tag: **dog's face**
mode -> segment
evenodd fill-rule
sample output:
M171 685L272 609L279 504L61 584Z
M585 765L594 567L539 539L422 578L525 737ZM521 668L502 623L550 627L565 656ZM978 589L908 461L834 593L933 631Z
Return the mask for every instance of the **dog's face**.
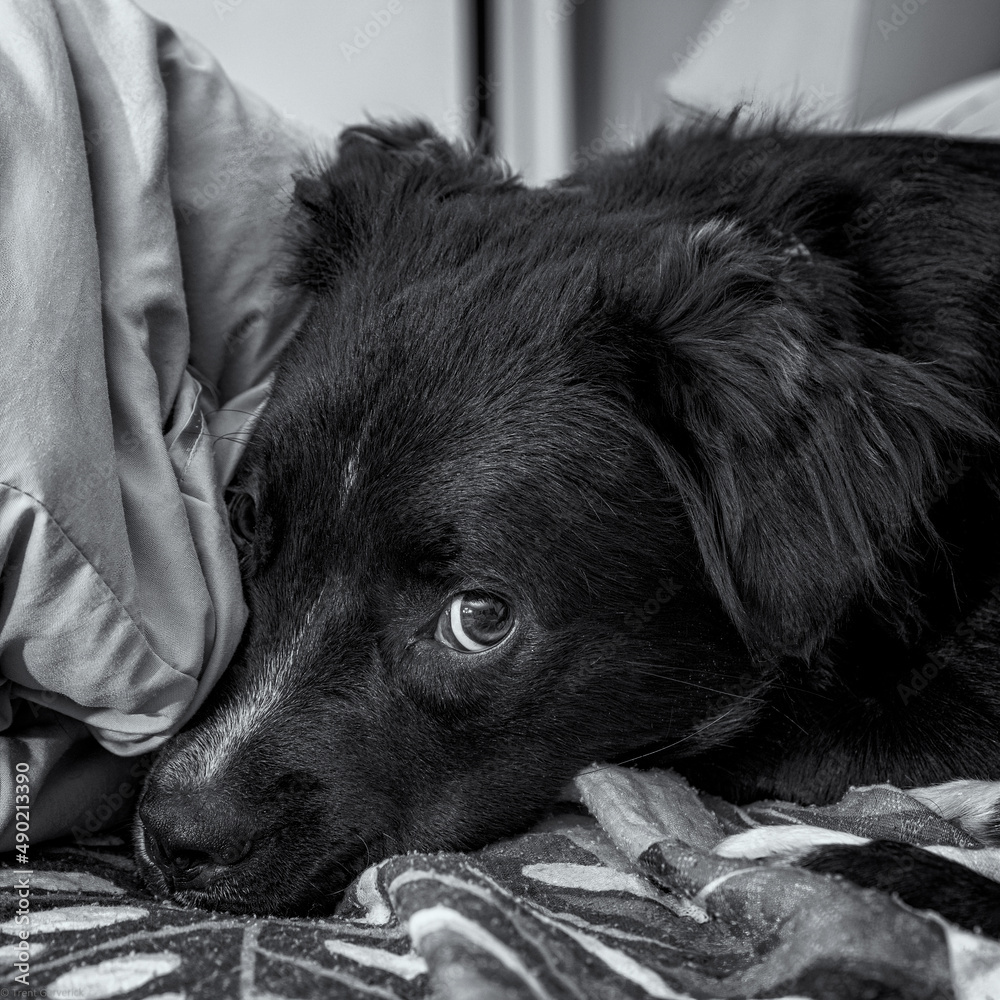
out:
M733 229L605 203L586 187L528 192L484 160L457 153L425 132L367 130L346 138L336 165L298 188L302 227L296 276L316 297L311 317L285 358L230 497L251 618L236 660L194 725L165 749L150 777L139 812L137 851L149 884L186 902L247 911L295 912L327 908L364 865L396 851L475 847L528 824L581 765L658 747L682 757L726 738L749 721L772 663L816 643L853 594L833 566L803 566L810 498L800 489L783 525L777 489L810 454L809 393L824 394L821 367L801 346L810 331L783 290L783 262L753 250ZM799 550L783 554L781 532L793 530ZM660 349L665 324L676 334L670 353ZM779 434L790 456L772 467ZM804 424L778 425L793 410Z

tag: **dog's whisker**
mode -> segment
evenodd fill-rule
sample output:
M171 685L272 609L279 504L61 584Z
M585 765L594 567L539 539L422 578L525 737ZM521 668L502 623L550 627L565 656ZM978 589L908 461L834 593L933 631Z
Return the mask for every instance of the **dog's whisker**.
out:
M222 434L209 434L208 437L215 441L229 441L240 444L248 444L252 437L246 432L235 431Z
M356 832L355 834L361 842L365 849L366 855L365 867L368 867L371 863L371 852L368 843L360 833Z
M663 666L655 666L640 667L634 664L630 664L629 670L635 675L643 675L661 678L669 678L669 682L691 687L705 692L748 702L763 702L767 700L764 696L735 690L735 691L712 687L701 682L686 680L679 676L676 670L665 672Z
M809 732L804 726L790 715L785 712L786 711L776 709L777 713L798 729L799 731L808 736Z
M588 770L598 771L635 762L653 756L657 756L698 736L731 715L735 707L718 716L677 740L656 749L609 764L596 766Z
M252 417L258 415L256 410L247 410L240 408L225 406L215 411L215 413L237 413Z

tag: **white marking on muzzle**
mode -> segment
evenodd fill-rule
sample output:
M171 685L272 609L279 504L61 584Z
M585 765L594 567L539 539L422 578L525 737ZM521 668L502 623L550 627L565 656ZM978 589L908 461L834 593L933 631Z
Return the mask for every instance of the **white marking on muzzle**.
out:
M275 725L275 717L282 709L293 681L297 659L326 589L325 585L308 611L301 627L292 639L283 655L271 655L251 677L245 687L238 687L228 702L198 730L194 740L173 756L165 759L159 770L158 780L181 787L192 788L209 785L244 748L252 736Z

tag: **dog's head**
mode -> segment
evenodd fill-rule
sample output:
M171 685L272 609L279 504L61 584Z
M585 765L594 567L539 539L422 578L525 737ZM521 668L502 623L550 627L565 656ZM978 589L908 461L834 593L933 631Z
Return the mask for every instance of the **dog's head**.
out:
M891 560L933 499L940 450L963 417L960 405L915 367L835 338L808 301L814 289L775 248L732 222L686 216L658 189L640 150L615 168L622 177L529 191L485 156L454 148L422 126L350 130L333 165L298 184L296 277L315 297L310 317L285 357L230 497L251 617L239 655L195 724L162 751L138 810L137 850L150 884L187 902L274 913L326 908L366 863L397 851L473 847L528 824L581 765L664 747L679 758L713 745L747 724L782 658L806 656L821 644L854 599L890 589Z

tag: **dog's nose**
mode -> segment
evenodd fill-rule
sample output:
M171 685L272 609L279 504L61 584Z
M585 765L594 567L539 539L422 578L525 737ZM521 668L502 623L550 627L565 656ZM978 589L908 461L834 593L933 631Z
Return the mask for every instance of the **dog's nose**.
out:
M139 808L139 816L143 829L143 842L149 859L161 871L171 888L206 890L229 869L247 857L253 849L253 839L245 821L231 805L219 797L208 792L160 796L143 802Z

